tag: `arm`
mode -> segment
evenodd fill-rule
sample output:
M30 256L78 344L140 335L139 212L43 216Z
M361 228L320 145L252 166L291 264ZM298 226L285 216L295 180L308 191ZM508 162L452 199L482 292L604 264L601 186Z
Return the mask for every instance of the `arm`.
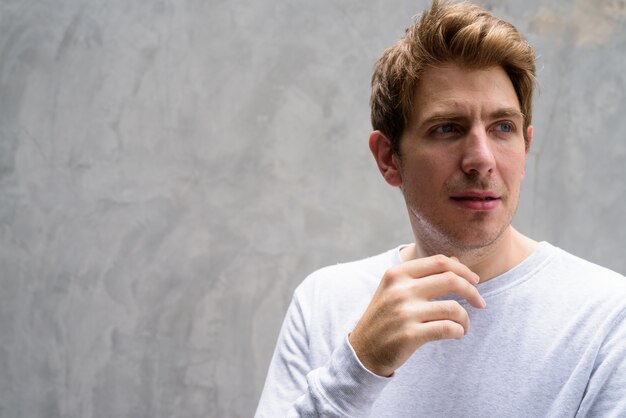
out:
M313 370L310 361L305 316L300 301L295 294L289 308L281 330L255 417L304 416L342 417L357 416L366 416L371 406L390 379L384 378L371 373L360 364L346 338L335 349L326 365Z
M430 301L445 294L455 293L466 299L475 307L484 307L484 303L475 286L479 278L456 259L440 256L434 256L403 263L388 270L384 275L368 307L351 334L337 345L324 366L313 369L311 364L307 326L307 311L296 293L285 318L257 412L257 417L282 416L322 416L334 417L367 416L374 402L394 371L399 367L422 345L429 341L462 337L470 327L468 314L457 301Z
M583 398L576 416L587 417L626 417L626 310L614 320L614 324L597 354L596 361Z

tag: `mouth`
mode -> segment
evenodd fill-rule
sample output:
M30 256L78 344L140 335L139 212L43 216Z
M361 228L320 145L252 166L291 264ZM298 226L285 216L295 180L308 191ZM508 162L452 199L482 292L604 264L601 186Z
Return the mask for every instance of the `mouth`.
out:
M465 201L463 200L472 201L488 201L499 200L499 198L498 197L488 196L484 197L474 196L453 196L451 197L454 201L455 200Z
M501 197L493 192L485 191L469 191L455 194L450 197L453 202L462 209L474 211L491 211L496 209L499 205L501 201Z

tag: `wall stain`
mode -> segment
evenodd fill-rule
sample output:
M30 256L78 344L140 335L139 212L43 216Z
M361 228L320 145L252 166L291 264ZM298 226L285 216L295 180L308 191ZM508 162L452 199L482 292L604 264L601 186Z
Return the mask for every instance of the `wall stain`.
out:
M544 6L539 9L532 22L533 29L541 35L551 38L560 45L564 40L572 39L584 47L592 47L604 45L613 42L618 34L617 28L626 21L626 0L608 0L599 2L594 0L576 0L573 7L566 12L554 9L553 6ZM625 37L622 33L621 38Z

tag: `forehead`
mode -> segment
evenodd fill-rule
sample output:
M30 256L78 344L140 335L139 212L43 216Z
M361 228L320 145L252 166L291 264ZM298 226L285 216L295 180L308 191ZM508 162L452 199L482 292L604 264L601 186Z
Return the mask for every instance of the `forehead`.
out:
M448 64L441 66L428 68L423 74L416 88L413 105L412 121L418 122L438 113L457 113L462 116L490 114L497 113L504 109L514 109L520 112L520 105L512 83L503 68L498 66L479 69L469 69L453 64Z

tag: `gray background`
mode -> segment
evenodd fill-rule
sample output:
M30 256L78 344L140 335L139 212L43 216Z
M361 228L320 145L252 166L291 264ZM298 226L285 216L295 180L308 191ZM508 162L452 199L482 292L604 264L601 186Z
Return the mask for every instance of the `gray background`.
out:
M253 1L1 0L0 5L0 417L248 417L254 410L282 318L294 287L314 268L377 253L412 239L401 195L383 182L367 149L369 80L375 59L400 35L426 1L379 0ZM626 274L624 242L626 136L626 0L537 1L494 0L482 3L518 26L538 51L541 92L535 105L535 137L516 227L535 238L548 240L574 253Z

